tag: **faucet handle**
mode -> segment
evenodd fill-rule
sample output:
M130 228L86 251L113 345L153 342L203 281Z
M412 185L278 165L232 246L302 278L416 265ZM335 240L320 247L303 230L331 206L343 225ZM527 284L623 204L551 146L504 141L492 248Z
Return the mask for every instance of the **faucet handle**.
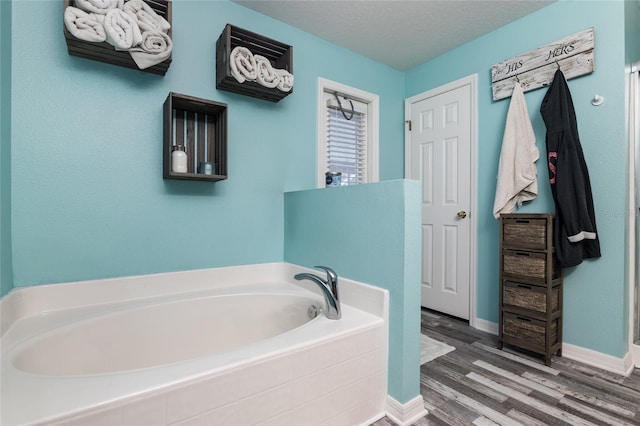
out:
M324 270L327 274L327 281L333 285L337 284L338 277L335 271L332 269L326 266L321 266L317 265L319 266L314 266L314 268Z

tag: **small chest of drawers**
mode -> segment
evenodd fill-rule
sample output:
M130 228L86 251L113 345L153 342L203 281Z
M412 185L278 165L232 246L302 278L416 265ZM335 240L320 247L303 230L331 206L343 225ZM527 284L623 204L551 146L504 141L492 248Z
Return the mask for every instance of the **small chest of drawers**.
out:
M550 365L552 355L557 353L560 357L562 346L562 272L555 257L553 241L553 214L503 214L500 218L500 290L499 313L499 348L506 344L516 346L543 355L546 364Z

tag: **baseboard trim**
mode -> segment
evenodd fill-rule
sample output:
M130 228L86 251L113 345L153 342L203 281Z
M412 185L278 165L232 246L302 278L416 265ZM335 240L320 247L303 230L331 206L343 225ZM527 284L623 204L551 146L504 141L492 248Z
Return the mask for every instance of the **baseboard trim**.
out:
M632 345L629 352L622 358L618 358L613 356L582 347L566 343L563 343L562 352L563 357L602 369L607 371L626 376L630 375L635 366L640 368L640 346L636 345ZM482 319L476 317L474 324L476 329L498 336L499 329L497 323Z
M423 397L419 395L405 404L401 404L391 396L387 395L386 404L386 413L387 417L399 426L407 426L415 422L419 419L427 415L428 411L424 407L424 402Z
M589 349L566 343L563 343L562 350L562 356L572 360L596 367L607 371L626 376L630 375L634 368L634 362L631 352L627 352L623 359Z
M630 347L630 351L632 355L632 358L636 368L640 368L640 345L636 344L631 344Z
M482 319L478 318L475 318L474 323L474 328L478 329L478 330L489 333L494 335L498 335L499 330L498 325L497 323Z

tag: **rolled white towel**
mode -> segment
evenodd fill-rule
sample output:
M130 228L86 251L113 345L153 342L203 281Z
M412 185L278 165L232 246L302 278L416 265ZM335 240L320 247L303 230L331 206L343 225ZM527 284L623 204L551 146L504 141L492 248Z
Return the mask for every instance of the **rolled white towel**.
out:
M280 77L277 87L280 91L288 92L292 90L294 82L294 76L286 70L282 69L275 69L275 71Z
M161 31L166 33L171 27L170 23L165 19L159 15L143 0L129 0L124 5L122 9L128 14L137 20L141 32L150 31Z
M101 24L94 14L89 14L79 8L68 6L64 11L64 22L67 29L73 36L79 39L91 42L102 42L106 41L106 33L102 23Z
M231 74L238 82L242 83L247 80L254 81L257 76L255 56L246 47L237 46L231 51L230 60Z
M280 76L276 73L270 62L266 57L256 54L254 56L256 63L256 81L263 86L269 88L275 88L278 84L280 80Z
M75 6L87 12L91 13L102 14L102 15L106 14L109 10L123 7L123 0L75 0Z
M104 26L107 37L107 42L116 48L116 50L127 50L141 43L142 37L139 28L135 19L120 9L111 9L106 13L104 21Z
M172 49L172 42L170 38L166 33L159 31L146 31L142 33L142 43L139 45L130 49L129 52L139 69L145 69L160 63L167 59L171 55Z

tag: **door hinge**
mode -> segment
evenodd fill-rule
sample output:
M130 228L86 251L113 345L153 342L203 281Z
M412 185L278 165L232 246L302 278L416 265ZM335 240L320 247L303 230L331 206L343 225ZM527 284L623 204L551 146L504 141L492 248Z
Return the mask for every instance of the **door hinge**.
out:
M408 123L409 127L409 131L413 130L412 129L412 121L410 120L405 120L405 123Z

